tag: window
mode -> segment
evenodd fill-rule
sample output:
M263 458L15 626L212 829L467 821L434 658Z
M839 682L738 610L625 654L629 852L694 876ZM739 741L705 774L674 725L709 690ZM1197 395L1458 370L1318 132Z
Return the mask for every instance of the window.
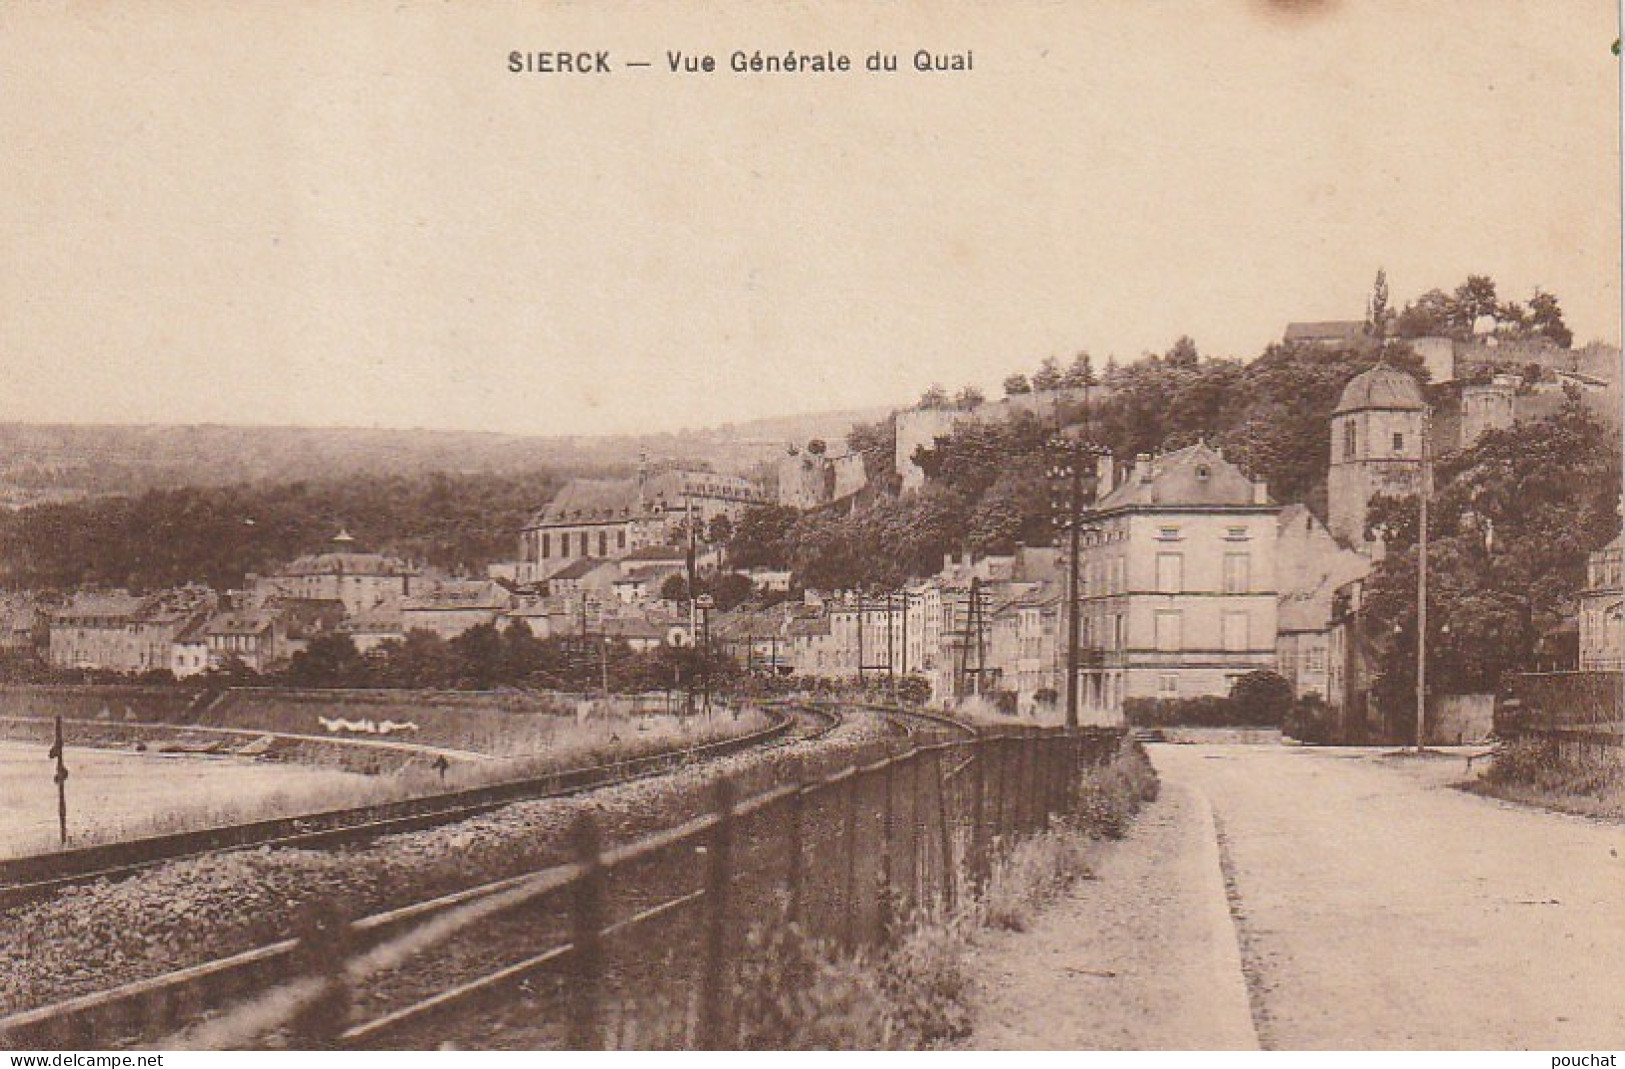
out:
M1237 552L1225 554L1223 564L1223 594L1242 594L1250 592L1250 554Z
M1178 679L1176 675L1170 674L1159 675L1158 688L1159 696L1166 697L1176 696L1178 692Z
M540 534L540 559L547 560L551 554L551 535L547 533Z
M1180 540L1180 528L1176 526L1164 527L1159 529L1158 539L1162 541L1176 541Z
M1245 541L1249 538L1246 526L1232 526L1227 528L1226 540L1233 541Z
M1357 431L1355 423L1351 417L1344 425L1344 459L1351 459L1355 456L1357 445Z
M1317 646L1309 649L1307 653L1307 670L1314 672L1325 671L1325 650Z
M621 549L625 549L627 545L627 533L625 528L620 528L617 532L617 546Z
M1242 652L1248 649L1249 615L1244 612L1226 612L1223 616L1222 628L1223 648L1228 652Z
M598 538L598 555L605 558L608 554L608 531L600 531Z
M1404 448L1404 433L1395 431L1392 435L1392 448L1394 453L1398 454L1403 452Z
M1182 647L1182 620L1181 613L1177 611L1158 611L1155 616L1155 628L1156 650L1164 652L1178 652Z
M1158 553L1157 558L1156 578L1157 582L1157 593L1181 593L1183 589L1183 555L1179 553Z

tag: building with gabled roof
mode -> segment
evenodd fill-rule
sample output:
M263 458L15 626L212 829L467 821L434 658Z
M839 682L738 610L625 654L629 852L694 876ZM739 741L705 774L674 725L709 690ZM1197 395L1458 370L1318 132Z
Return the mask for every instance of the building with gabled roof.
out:
M140 596L123 591L77 592L64 605L49 612L49 662L56 667L138 672L171 669L173 640L201 617L212 611L218 601L212 591L202 586L188 586Z
M1205 442L1157 457L1142 455L1124 479L1104 492L1081 539L1079 570L1081 672L1079 682L1080 704L1088 714L1120 713L1126 700L1136 698L1180 698L1227 694L1235 679L1252 670L1275 667L1277 604L1275 560L1279 506L1270 501L1265 484L1253 481Z
M495 625L513 606L516 599L506 587L494 580L445 580L406 599L400 605L401 628L407 633L416 630L428 631L449 640L476 626Z
M651 475L642 464L636 477L628 479L573 479L567 482L547 505L530 518L520 535L519 559L513 572L522 584L547 579L572 562L587 557L615 560L661 547L690 520L703 527L720 514L735 519L748 507L769 503L770 498L762 488L742 477L707 472L671 471Z
M1342 320L1338 321L1309 321L1288 323L1283 334L1285 344L1305 344L1340 349L1361 347L1375 343L1367 332L1367 324L1363 321Z

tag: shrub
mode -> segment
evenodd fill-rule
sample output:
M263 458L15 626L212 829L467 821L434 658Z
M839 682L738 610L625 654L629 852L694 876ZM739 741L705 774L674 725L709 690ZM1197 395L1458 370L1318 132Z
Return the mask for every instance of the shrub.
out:
M1078 818L1086 830L1099 837L1118 839L1123 837L1141 805L1155 799L1160 791L1160 780L1141 746L1130 739L1126 739L1111 762L1086 774L1079 789Z
M1273 670L1258 669L1241 676L1233 683L1228 699L1238 723L1274 726L1281 725L1293 706L1294 697L1291 682Z
M1017 842L1014 847L995 860L981 904L981 921L986 927L1014 931L1025 931L1034 913L1090 873L1084 851L1087 836L1081 828L1064 825Z
M754 927L747 937L747 954L734 984L736 1050L905 1049L909 1044L887 1012L887 997L879 978L860 958L841 957L825 942L808 937L797 924L780 921Z
M967 959L968 938L963 919L915 926L885 957L880 975L880 987L886 998L886 1015L892 1027L888 1034L910 1039L915 1047L942 1047L969 1034L972 1026L970 1003L973 991L973 979Z
M1298 700L1287 715L1282 725L1284 734L1305 743L1323 744L1333 740L1333 726L1332 711L1319 695L1309 694Z
M1564 761L1556 746L1543 740L1519 738L1502 741L1495 749L1488 777L1493 783L1529 786L1548 793L1598 796L1625 789L1625 771L1619 759L1608 760Z

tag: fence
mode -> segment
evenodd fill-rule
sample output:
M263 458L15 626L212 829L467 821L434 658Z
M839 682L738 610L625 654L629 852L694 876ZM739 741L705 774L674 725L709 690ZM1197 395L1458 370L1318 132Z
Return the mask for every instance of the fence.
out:
M1562 764L1575 766L1616 765L1625 757L1625 673L1615 671L1574 671L1522 674L1515 679L1510 697L1498 704L1494 714L1494 732L1501 739L1538 741Z
M4 1038L37 1046L104 1047L121 1033L155 1037L154 1023L183 1029L157 1040L157 1046L220 1049L246 1047L432 1049L446 1042L513 1045L522 1049L632 1047L720 1049L739 1045L738 977L763 951L749 936L753 925L793 922L804 932L851 950L884 943L915 908L947 907L977 891L1003 841L1038 830L1076 804L1082 768L1109 760L1123 738L1118 730L1033 730L872 750L838 771L738 798L732 780L716 782L708 811L677 827L607 850L590 814L573 828L574 861L349 925L333 910L313 910L300 943L287 946L272 987L259 975L254 996L197 1025L200 993L162 992L109 1026L87 999L82 1013L20 1021Z

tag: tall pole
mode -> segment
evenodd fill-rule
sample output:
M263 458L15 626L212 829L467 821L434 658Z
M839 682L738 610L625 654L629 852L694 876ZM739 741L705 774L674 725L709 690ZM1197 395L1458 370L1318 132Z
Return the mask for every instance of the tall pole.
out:
M860 591L857 595L856 607L857 633L857 661L858 679L860 691L865 678L864 620L864 597Z
M1430 474L1429 469L1429 411L1424 409L1422 418L1417 589L1417 676L1415 702L1415 744L1418 755L1423 751L1425 739L1426 686L1426 664L1428 617L1427 612L1427 588Z
M1069 730L1079 727L1079 699L1078 686L1079 664L1079 570L1082 485L1082 471L1078 456L1072 456L1070 463L1070 492L1068 504L1069 516L1069 557L1066 588L1067 604L1066 624L1067 658L1066 701L1065 724Z
M910 605L910 595L905 585L901 595L901 633L902 673L905 677L909 672L908 658L908 617Z
M48 756L55 759L56 764L54 778L57 787L60 843L65 846L68 840L67 823L67 808L65 786L69 774L64 762L64 743L62 718L59 713L55 719L55 739Z

